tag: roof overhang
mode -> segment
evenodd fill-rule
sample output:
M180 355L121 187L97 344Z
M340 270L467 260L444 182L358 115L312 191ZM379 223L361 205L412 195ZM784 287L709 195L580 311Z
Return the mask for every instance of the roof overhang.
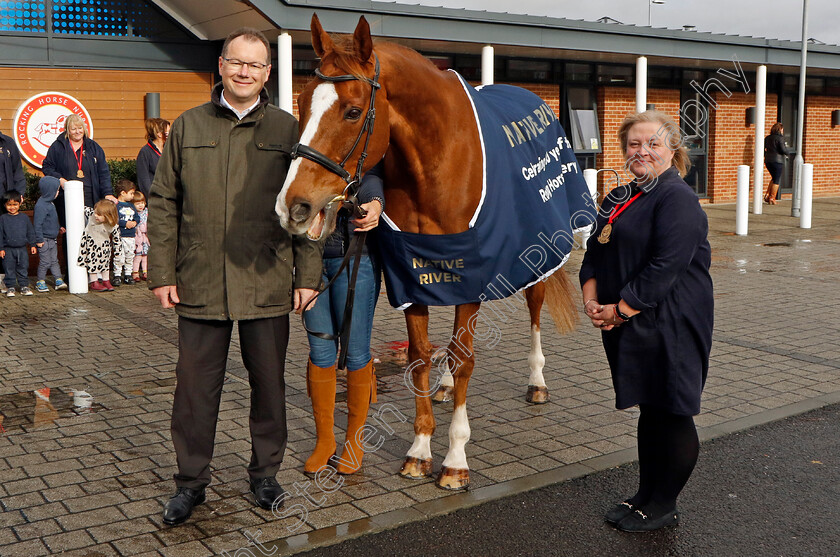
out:
M425 52L479 53L485 44L492 44L499 55L563 59L584 59L597 61L628 62L641 55L648 56L650 64L690 67L715 67L736 57L742 64L765 64L773 71L795 73L800 63L800 43L770 39L546 17L404 4L365 0L191 0L152 0L198 36L211 40L223 39L228 32L244 24L263 30L273 40L281 30L291 33L295 44L308 44L310 21L313 13L317 13L324 28L332 32L349 33L353 31L360 15L365 16L375 37L385 38ZM831 45L809 45L807 66L816 73L840 75L840 47Z

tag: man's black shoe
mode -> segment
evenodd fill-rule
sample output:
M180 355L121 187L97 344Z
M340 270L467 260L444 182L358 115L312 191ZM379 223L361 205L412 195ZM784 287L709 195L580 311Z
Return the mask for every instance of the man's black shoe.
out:
M201 504L205 501L205 492L204 488L197 490L183 487L179 487L174 495L164 506L163 518L163 522L168 525L175 525L180 524L187 520L190 516L194 506Z
M266 477L258 479L249 479L250 489L254 496L256 504L263 509L271 510L275 500L283 495L284 491L274 477Z

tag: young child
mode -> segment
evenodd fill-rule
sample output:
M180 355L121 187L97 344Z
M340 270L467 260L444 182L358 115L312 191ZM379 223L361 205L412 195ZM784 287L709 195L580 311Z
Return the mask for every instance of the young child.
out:
M30 296L34 294L29 287L28 275L29 259L27 251L28 244L32 255L36 253L34 228L28 216L20 212L20 207L23 200L22 195L14 189L3 193L2 200L7 212L0 216L0 255L3 259L3 267L5 271L4 283L7 297L15 297L16 289L19 285L21 294Z
M34 219L35 241L38 249L39 263L37 274L36 291L44 293L49 291L45 280L48 269L52 272L55 279L55 290L66 289L67 285L63 280L58 258L57 238L60 233L64 233L64 228L60 227L56 208L53 203L60 190L60 184L57 178L50 176L44 176L39 182L41 196L37 202L34 211Z
M116 287L121 283L134 284L132 276L135 253L135 242L136 228L139 222L139 215L133 204L134 194L136 190L136 185L128 179L120 179L115 186L118 201L117 210L119 217L119 232L122 245L121 256L115 256L114 262L115 268L115 274L113 283Z
M104 199L96 203L93 209L86 207L85 212L87 223L82 237L78 264L85 267L89 273L90 290L99 292L104 291L113 291L114 287L110 281L110 263L112 254L117 258L121 257L122 245L119 234L119 218L116 207L112 201Z
M150 245L147 235L148 210L146 207L146 199L144 194L137 189L134 194L134 205L139 215L139 223L136 228L135 243L135 255L133 267L132 277L134 281L143 280L147 280L147 256Z

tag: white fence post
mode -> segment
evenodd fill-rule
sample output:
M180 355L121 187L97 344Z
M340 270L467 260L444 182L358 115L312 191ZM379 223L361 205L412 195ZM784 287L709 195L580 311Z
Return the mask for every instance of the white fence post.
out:
M800 228L811 229L813 185L813 164L809 163L803 163L802 167L800 217Z
M748 165L739 165L737 171L737 187L736 210L736 220L735 231L736 235L747 235L748 231L749 197L749 185L750 169Z
M77 264L82 236L85 227L84 208L84 196L83 183L77 180L65 181L64 192L67 250L67 261L69 292L73 294L84 294L88 292L88 274L85 268Z
M481 65L481 85L490 85L494 84L494 46L486 45L482 48Z

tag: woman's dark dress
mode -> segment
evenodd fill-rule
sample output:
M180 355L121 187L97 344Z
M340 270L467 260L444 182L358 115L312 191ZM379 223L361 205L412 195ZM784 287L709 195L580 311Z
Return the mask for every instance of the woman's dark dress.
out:
M635 182L615 189L605 199L597 219L595 232L589 240L580 272L581 285L594 276L597 282L598 303L605 304L617 303L620 299L641 312L627 323L601 334L611 371L616 395L616 407L621 409L640 404L649 404L679 415L697 415L700 410L700 397L707 375L713 328L713 285L709 272L711 252L707 238L708 222L695 194L673 167L661 174L656 185L632 204L614 221L610 241L602 245L597 239L612 208L637 192Z

